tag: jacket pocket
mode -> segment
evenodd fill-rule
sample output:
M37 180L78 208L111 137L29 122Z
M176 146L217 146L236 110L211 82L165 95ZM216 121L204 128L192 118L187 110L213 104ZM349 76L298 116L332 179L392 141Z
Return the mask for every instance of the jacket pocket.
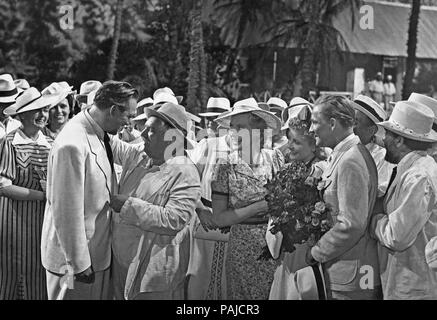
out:
M341 260L332 265L328 272L329 273L330 283L340 285L345 285L349 284L353 282L357 276L358 270L358 260Z

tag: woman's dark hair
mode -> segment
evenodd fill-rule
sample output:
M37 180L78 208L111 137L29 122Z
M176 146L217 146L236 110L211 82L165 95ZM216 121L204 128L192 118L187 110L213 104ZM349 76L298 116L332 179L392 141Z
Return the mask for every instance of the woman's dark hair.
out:
M119 106L127 102L130 98L138 99L138 91L127 82L109 81L104 83L102 87L97 91L94 102L98 109L105 110L111 108L114 104Z

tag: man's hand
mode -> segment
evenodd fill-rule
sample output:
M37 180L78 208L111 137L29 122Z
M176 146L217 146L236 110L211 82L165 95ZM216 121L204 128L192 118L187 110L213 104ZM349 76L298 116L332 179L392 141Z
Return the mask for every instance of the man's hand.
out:
M120 212L125 203L128 199L130 197L123 195L112 195L110 201L110 207L116 212Z
M206 231L218 229L218 227L213 220L212 211L212 209L205 207L201 208L197 208L196 211L197 214L201 224Z
M94 283L95 279L95 274L93 270L92 266L90 267L81 273L75 275L75 281L83 283L90 284Z

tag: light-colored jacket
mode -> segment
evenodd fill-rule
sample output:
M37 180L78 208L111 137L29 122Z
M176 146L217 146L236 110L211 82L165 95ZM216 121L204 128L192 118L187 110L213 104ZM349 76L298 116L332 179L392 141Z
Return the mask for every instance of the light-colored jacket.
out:
M384 299L437 299L437 273L431 269L426 260L426 246L437 234L437 165L433 159L424 152L412 152L406 155L398 165L397 175L384 200L384 211L388 214L378 215L373 218L372 225L373 234L380 242L381 275L383 287Z
M109 208L110 195L112 188L116 185L102 139L104 131L84 111L68 122L56 140L49 158L47 184L47 201L42 233L41 253L43 266L49 271L63 274L67 271L66 265L70 266L76 274L82 272L92 265L94 271L103 271L109 267L111 259L110 230L111 214Z
M374 287L380 283L378 267L377 244L375 240L371 239L368 229L370 223L371 215L376 199L378 183L376 166L369 152L361 143L357 136L351 135L338 145L333 152L327 168L322 177L325 184L324 200L334 207L333 219L335 224L331 230L327 232L311 250L313 257L319 262L323 263L327 278L327 286L336 291L361 291L360 283L362 267L372 268L374 276Z
M113 246L114 254L118 262L128 270L125 289L125 299L134 299L138 294L148 292L159 292L176 290L183 286L188 266L190 246L189 231L189 223L200 198L200 177L197 169L193 162L186 157L182 156L171 159L162 165L154 168L149 167L150 159L138 147L113 139L112 144L115 162L123 166L123 173L121 177L119 193L130 196L119 213L114 215L113 232Z

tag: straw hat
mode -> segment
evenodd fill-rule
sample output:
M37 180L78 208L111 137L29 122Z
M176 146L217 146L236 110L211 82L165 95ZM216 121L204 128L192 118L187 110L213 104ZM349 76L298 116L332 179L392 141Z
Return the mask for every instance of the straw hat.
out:
M434 124L437 126L437 100L427 96L420 94L416 93L412 93L408 101L413 102L420 103L430 108L434 113ZM436 128L433 129L436 131L437 127Z
M387 120L387 114L379 103L368 97L363 95L359 95L354 101L353 108L363 113L369 118L376 124L377 124L386 120Z
M15 79L14 82L16 86L19 93L24 91L30 88L30 85L27 80L23 79Z
M308 120L311 116L312 112L311 108L307 105L302 105L291 108L288 108L288 116L287 120L281 129L282 130L286 130L290 128L290 122L294 119L298 119L302 121L308 121Z
M55 82L51 84L40 93L44 96L53 96L55 101L54 105L58 104L65 99L68 95L72 93L72 90L73 86L70 86L67 82L63 81L65 82Z
M220 115L225 112L230 111L231 107L230 106L230 101L226 98L215 98L211 97L208 101L207 106L207 112L205 113L200 113L199 116L202 117L216 117Z
M254 114L263 119L266 123L268 127L274 130L280 130L281 126L281 122L279 118L274 114L268 111L263 110L259 107L257 102L254 98L250 98L235 103L231 111L226 112L220 116L215 120L218 124L225 128L230 128L231 118L236 115L249 113Z
M177 105L180 103L178 99L170 88L166 87L165 88L161 88L156 90L153 95L153 99L155 104L166 103L168 102Z
M281 99L276 97L273 97L269 99L267 103L270 107L271 110L276 109L280 110L281 112L285 110L288 107L286 102L285 101Z
M49 95L43 96L36 88L32 87L23 92L16 100L15 104L12 105L4 110L4 114L11 116L23 113L30 111L37 110L47 107L51 107L55 105L54 103L57 101L57 97L54 95Z
M94 103L94 99L98 90L102 87L102 83L99 81L94 80L90 80L81 84L80 91L78 95L77 96L78 101L81 102L81 100L84 100L86 105L91 105Z
M4 74L0 75L0 103L8 104L11 103L15 103L15 100L19 93L17 89L16 85L11 75L9 74Z
M288 107L284 109L284 110L282 113L282 120L285 124L287 122L288 118L288 110L295 107L302 106L309 106L311 111L312 111L313 104L312 104L308 101L307 100L300 97L296 97L292 99Z
M387 130L409 139L424 142L437 142L437 133L432 130L435 116L431 109L424 105L416 102L405 101L401 101L396 104L389 120L378 124L380 126Z

